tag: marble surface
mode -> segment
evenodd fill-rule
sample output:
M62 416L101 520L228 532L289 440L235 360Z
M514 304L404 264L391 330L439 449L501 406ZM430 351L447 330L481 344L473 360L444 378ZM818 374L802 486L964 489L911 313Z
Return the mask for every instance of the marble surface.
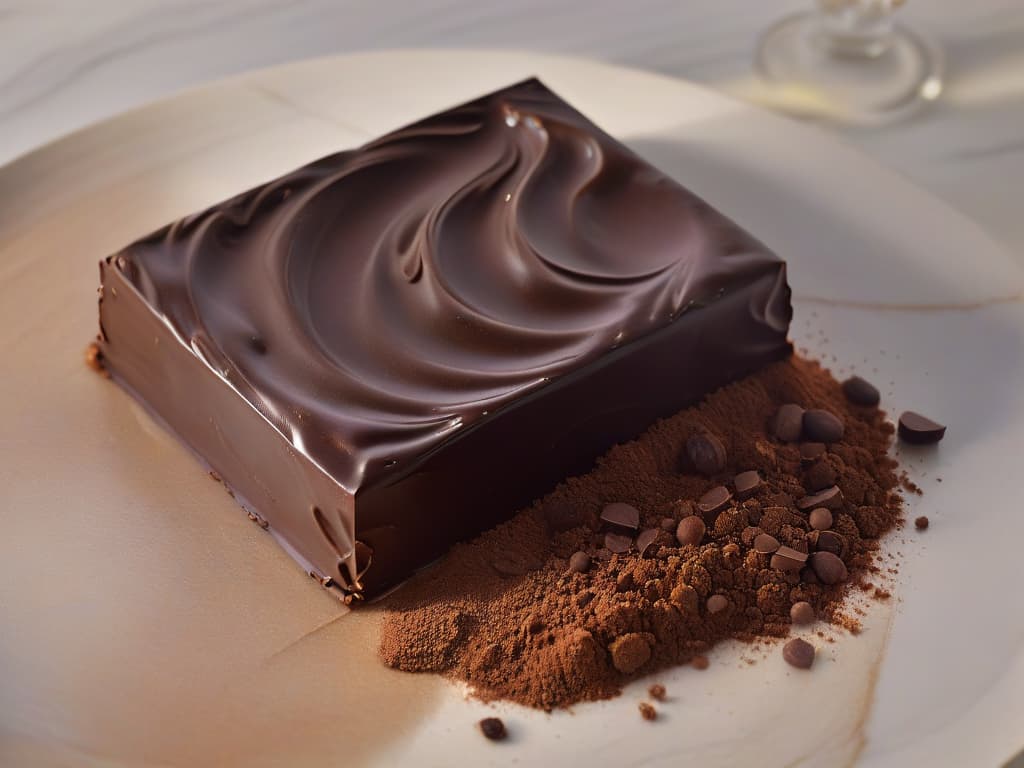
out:
M586 56L682 77L742 96L748 91L751 53L758 33L780 15L808 6L810 0L639 0L585 0L496 2L492 0L380 0L374 3L341 0L0 0L0 164L82 126L180 90L231 74L303 58L361 49L412 46L515 48ZM945 46L950 81L941 101L928 112L902 124L874 130L832 128L851 143L967 213L1001 241L1024 263L1024 216L1020 216L1019 192L1024 173L1024 9L1021 0L912 0L903 12L904 20L932 33Z

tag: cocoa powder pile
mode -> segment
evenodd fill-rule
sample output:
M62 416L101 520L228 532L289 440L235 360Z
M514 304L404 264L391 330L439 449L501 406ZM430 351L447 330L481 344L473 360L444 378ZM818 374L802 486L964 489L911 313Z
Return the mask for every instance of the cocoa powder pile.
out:
M795 357L717 391L698 405L657 423L635 441L612 448L589 474L569 479L508 522L453 550L440 564L413 579L385 602L379 655L386 664L406 671L440 673L468 683L482 700L505 699L546 710L613 696L631 679L673 665L699 661L713 644L728 637L744 640L788 635L792 623L822 618L856 630L856 623L843 613L843 594L871 565L880 537L900 522L901 510L896 463L886 455L895 431L875 404L859 404L819 365Z

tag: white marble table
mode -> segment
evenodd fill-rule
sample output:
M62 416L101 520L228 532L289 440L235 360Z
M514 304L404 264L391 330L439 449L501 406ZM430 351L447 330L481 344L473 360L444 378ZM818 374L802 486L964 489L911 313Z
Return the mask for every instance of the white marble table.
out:
M588 56L680 76L735 93L743 93L755 36L777 16L809 4L806 0L589 0L516 0L379 0L375 3L341 0L0 0L0 163L87 124L176 91L244 70L302 58L359 49L408 46L509 47ZM905 10L905 19L932 32L946 46L950 82L941 102L925 114L903 124L875 130L839 129L848 140L976 219L1024 262L1024 218L1021 214L1021 188L1024 181L1024 4L1021 0L913 0Z

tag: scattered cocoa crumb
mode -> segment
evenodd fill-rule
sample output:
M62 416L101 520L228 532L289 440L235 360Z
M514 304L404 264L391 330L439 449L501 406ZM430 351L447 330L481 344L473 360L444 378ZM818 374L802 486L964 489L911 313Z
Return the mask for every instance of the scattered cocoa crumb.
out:
M914 523L917 530L924 530L928 528L930 523L928 516L920 516L915 519Z
M667 693L665 686L661 684L654 684L649 687L648 692L651 698L655 699L657 701L663 701L666 699Z
M647 702L641 702L638 706L641 715L644 720L653 721L657 718L657 711L653 705Z
M696 406L656 423L637 440L612 448L587 475L570 478L505 524L455 548L438 566L419 575L385 600L379 656L390 666L409 671L442 673L467 683L482 700L505 699L546 710L616 696L631 679L682 663L707 669L707 650L723 639L781 638L790 634L792 605L807 602L819 618L856 634L862 625L843 604L845 595L878 558L878 539L902 519L897 466L888 454L895 430L878 408L851 406L833 377L816 364L793 357L721 389ZM831 412L843 422L843 436L814 461L829 468L814 470L801 456L799 441L784 443L769 434L769 422L783 403ZM755 470L761 482L747 496L705 506L703 536L678 538L666 520L679 521L698 512L695 502L720 485L731 494L733 477ZM721 473L712 477L679 468L688 439L696 435L713 435L726 453ZM828 531L813 531L797 502L819 491L812 487L828 479L838 488ZM808 560L809 566L785 571L771 567L771 554L757 551L752 542L762 532L774 538L796 561ZM814 554L819 547L844 565L850 579L828 586L816 574ZM559 503L583 511L576 526L561 531L547 523L543 509ZM630 505L640 517L628 530L598 519L612 503ZM492 565L499 558L538 564L503 576ZM620 553L609 552L602 543L610 532L628 538L631 545ZM593 559L587 572L570 572L569 559L579 551ZM651 532L642 557L633 544L637 532Z
M891 597L891 593L884 589L880 588L876 588L873 594L876 599L882 600L886 600Z
M88 367L95 372L100 374L107 378L111 377L103 362L103 354L97 342L92 342L87 346L85 354L85 362Z
M486 738L493 741L499 741L504 740L507 736L507 731L502 720L495 717L483 718L479 723L480 730Z

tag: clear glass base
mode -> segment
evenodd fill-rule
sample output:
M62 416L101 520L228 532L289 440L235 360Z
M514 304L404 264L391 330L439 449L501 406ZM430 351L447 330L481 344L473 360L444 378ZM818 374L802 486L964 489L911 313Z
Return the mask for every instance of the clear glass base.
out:
M760 41L756 57L756 68L766 88L770 106L803 116L823 118L847 123L878 124L902 118L939 96L942 90L943 62L938 48L923 37L895 23L884 35L872 39L844 38L825 28L819 13L809 12L785 18L765 32Z

